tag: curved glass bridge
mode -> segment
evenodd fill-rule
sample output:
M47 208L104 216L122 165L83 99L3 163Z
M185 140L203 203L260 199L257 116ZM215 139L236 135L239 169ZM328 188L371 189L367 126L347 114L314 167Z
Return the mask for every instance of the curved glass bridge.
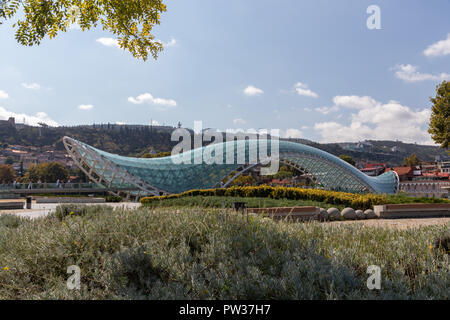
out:
M64 137L63 142L69 154L81 170L94 182L111 189L118 188L136 190L133 195L157 195L178 193L194 189L206 189L218 187L227 187L236 178L248 170L257 166L266 165L270 156L260 157L260 151L265 148L268 154L275 155L271 151L271 140L240 140L214 144L167 157L146 159L142 158L131 158L108 153L68 137ZM393 194L397 193L399 186L399 180L397 175L393 170L376 177L368 176L341 159L319 149L302 144L285 141L278 141L277 146L279 163L291 166L307 175L322 189L358 193L380 193Z

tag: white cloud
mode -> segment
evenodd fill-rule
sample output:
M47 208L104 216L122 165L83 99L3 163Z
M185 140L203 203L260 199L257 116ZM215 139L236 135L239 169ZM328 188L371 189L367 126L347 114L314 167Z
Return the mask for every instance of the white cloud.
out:
M337 96L332 99L336 107L341 107L355 109L363 109L372 108L376 106L378 102L376 101L372 98L368 96Z
M8 99L9 97L9 96L5 91L1 90L0 91L0 99Z
M325 115L329 114L329 113L338 111L342 108L357 109L361 109L372 108L376 106L377 102L372 98L368 96L337 96L332 99L334 104L331 108L326 106L315 108L314 110L321 113ZM338 118L339 118L343 115L339 115Z
M137 104L152 104L156 106L157 106L157 108L161 110L165 110L169 108L172 108L177 106L177 102L175 100L171 99L155 98L149 93L145 93L140 95L135 98L133 97L129 97L128 100L130 103Z
M315 111L319 112L325 115L330 114L328 113L334 112L340 109L339 108L338 106L334 106L332 107L321 107L315 108Z
M424 55L429 57L434 56L439 56L450 55L450 33L447 35L447 39L439 41L438 42L431 45L425 50L424 51Z
M233 121L234 124L242 125L245 125L246 123L247 122L243 119L239 118L235 119Z
M159 39L156 39L153 41L158 42L163 45L164 48L173 47L177 45L177 41L176 39L172 37L170 41L169 42L165 42Z
M176 45L177 44L177 40L175 38L171 38L171 40L169 42L165 43L163 43L163 46L166 47L172 47Z
M25 118L25 123L29 125L37 126L40 123L44 123L50 126L59 126L59 124L55 121L50 118L47 114L43 112L39 112L32 116L25 114L20 114L12 112L7 110L2 107L0 107L0 119L2 120L6 120L11 117L14 117L16 120L16 122L21 123Z
M255 87L251 85L250 85L244 90L244 94L248 96L257 96L263 94L264 92L263 90Z
M306 107L302 109L305 111L310 112L313 110L310 108Z
M301 138L302 136L302 132L300 130L292 128L288 129L287 129L284 134L284 138Z
M95 107L91 104L83 104L81 105L80 106L79 104L78 109L83 110L91 110Z
M107 38L104 37L96 39L96 43L97 42L105 46L112 47L120 48L120 46L117 39L111 38Z
M39 84L35 83L29 83L31 84L25 83L20 84L25 88L27 89L34 90L38 90L42 87Z
M308 89L308 85L300 82L299 82L295 84L295 90L299 96L304 96L315 98L318 98L318 94Z
M314 129L321 135L323 142L331 142L358 141L367 139L380 140L393 140L397 139L407 142L415 142L419 143L432 144L430 136L427 132L426 127L430 117L430 109L425 109L416 111L395 101L390 101L386 104L376 101L370 97L350 96L338 96L333 99L336 104L343 108L356 109L357 113L351 114L351 124L345 125L334 121L328 122L315 123Z
M429 74L425 73L421 73L417 71L418 67L409 64L405 65L401 64L393 68L393 70L396 70L395 74L397 78L409 82L414 82L431 80L436 81L441 81L450 79L450 74L446 73L442 73L438 75Z

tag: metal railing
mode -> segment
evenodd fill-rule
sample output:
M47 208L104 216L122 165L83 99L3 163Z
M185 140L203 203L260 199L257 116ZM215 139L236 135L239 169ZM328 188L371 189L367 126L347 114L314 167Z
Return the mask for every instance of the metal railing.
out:
M86 190L100 191L111 190L135 190L137 187L130 185L123 185L115 187L107 188L99 184L93 183L86 183L20 183L4 184L0 184L0 192L14 192L30 190L44 190L42 191L56 190L60 191L65 190L69 191Z

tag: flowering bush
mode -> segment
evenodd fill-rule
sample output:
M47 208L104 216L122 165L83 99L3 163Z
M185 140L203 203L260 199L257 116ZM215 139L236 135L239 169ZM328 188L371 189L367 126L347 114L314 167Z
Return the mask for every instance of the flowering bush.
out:
M185 197L206 196L247 197L245 198L258 197L276 199L301 200L308 200L326 203L336 205L340 205L363 210L372 208L375 205L394 203L435 202L449 202L445 199L423 198L412 198L404 196L394 196L371 194L359 194L313 189L306 189L295 187L274 187L265 185L263 186L254 186L232 187L225 189L197 189L188 191L178 194L173 194L164 196L146 197L141 199L141 203L145 205L150 205L166 199L172 199Z
M349 193L321 190L304 189L294 187L250 186L244 187L233 187L224 189L191 190L179 194L175 194L164 196L148 197L141 199L141 203L145 205L152 204L161 200L185 197L194 196L216 196L239 197L259 197L277 199L302 200L308 200L322 202L337 205L342 205L360 209L366 209L370 208L374 205L379 204L386 203L386 197L381 195L362 195Z

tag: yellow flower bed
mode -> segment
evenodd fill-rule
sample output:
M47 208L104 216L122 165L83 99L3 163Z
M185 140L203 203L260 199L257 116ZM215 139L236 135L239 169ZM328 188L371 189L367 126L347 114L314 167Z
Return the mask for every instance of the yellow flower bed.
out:
M324 202L331 204L348 206L354 208L359 208L363 209L372 208L374 205L386 203L386 197L382 195L366 194L363 195L350 193L310 189L304 189L296 187L253 186L239 187L237 186L225 189L199 189L187 191L179 194L174 194L163 196L146 197L141 199L141 203L145 205L153 203L161 200L178 198L192 196L218 196L241 197L260 197L276 199L303 200L308 200Z

